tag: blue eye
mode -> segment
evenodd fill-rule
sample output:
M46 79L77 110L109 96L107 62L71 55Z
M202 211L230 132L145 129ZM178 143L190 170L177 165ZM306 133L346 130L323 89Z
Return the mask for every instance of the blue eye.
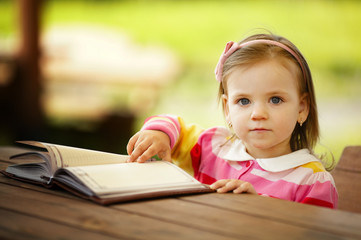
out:
M272 97L270 100L271 103L274 104L280 104L282 101L282 99L278 97Z
M243 98L241 99L237 102L241 105L246 105L250 104L250 100L246 98Z

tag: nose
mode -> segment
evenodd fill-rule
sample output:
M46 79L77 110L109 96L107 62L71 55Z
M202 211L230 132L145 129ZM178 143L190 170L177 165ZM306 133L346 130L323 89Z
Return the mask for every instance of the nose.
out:
M254 120L264 120L268 118L268 115L267 108L264 104L260 103L255 103L253 106L251 115L251 119Z

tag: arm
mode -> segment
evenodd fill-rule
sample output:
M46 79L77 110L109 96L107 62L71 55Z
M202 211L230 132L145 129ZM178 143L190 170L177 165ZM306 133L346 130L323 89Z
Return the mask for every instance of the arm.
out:
M127 151L130 156L129 162L137 161L138 162L144 162L155 155L164 160L171 161L171 149L179 138L180 126L176 118L168 115L161 115L157 116L153 116L146 119L145 123L140 131L133 136L128 143L127 147Z
M145 123L140 132L134 135L130 140L127 147L128 154L130 155L130 161L136 161L143 162L156 154L161 158L165 160L171 161L188 172L189 174L193 175L192 160L191 161L190 151L197 142L200 134L204 131L198 126L193 124L187 125L184 122L182 118L169 115L160 115L158 116L154 116L146 119Z
M297 202L320 206L331 208L337 208L338 200L338 195L332 175L326 171L321 162L312 162L301 166L304 168L302 169L312 169L308 176L303 179L303 184L299 186L294 200Z
M332 181L326 181L322 182L318 181L317 182L311 185L306 196L299 200L299 202L314 205L331 208L337 208L338 198L337 190L334 186Z

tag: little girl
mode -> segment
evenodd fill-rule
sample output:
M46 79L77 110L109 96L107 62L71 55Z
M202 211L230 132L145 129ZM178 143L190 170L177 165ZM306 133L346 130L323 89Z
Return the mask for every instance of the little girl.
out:
M307 63L297 48L285 38L267 34L258 34L248 37L239 43L229 42L220 58L216 70L216 78L219 82L219 99L222 103L224 113L229 129L222 127L203 129L196 125L186 125L180 117L165 115L151 117L147 119L142 129L130 139L127 148L130 162L143 162L156 154L164 160L171 161L187 171L200 181L221 193L232 191L237 194L245 192L332 208L337 206L338 196L332 176L326 171L321 162L312 152L319 136L318 119L312 77Z

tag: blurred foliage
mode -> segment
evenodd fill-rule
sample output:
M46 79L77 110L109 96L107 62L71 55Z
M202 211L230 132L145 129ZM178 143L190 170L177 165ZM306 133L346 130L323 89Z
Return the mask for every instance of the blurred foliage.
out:
M339 109L346 107L354 109L359 121L361 82L361 1L287 1L283 0L273 1L258 1L202 0L174 1L170 0L116 1L75 0L71 1L47 0L44 5L43 20L42 24L44 32L52 26L82 24L104 26L130 35L138 44L147 45L153 44L167 46L177 54L182 64L183 70L174 84L165 89L157 108L151 113L145 113L140 119L150 114L163 112L180 114L188 121L197 122L207 127L216 124L223 124L222 115L216 103L217 85L213 75L213 69L226 42L230 40L238 41L247 36L265 29L288 38L299 48L308 61L313 74L318 98L326 112L333 112L337 115ZM348 122L353 116L349 115L340 120L322 119L329 124L323 131L323 143L334 152L336 160L338 159L344 146L352 144L361 144L361 123ZM1 0L0 5L0 37L15 34L16 30L13 24L14 2ZM335 104L340 98L345 105L333 110Z

